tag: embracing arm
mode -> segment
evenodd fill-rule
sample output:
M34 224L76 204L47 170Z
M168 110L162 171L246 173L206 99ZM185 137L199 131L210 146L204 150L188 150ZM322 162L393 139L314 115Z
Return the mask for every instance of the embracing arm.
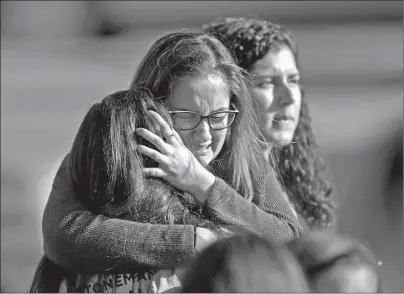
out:
M302 234L302 229L290 205L283 195L283 192L273 170L269 173L263 173L266 175L262 180L256 192L261 194L261 201L259 206L241 196L224 181L221 179L217 178L207 195L204 205L208 214L218 219L225 224L236 225L246 227L278 242L286 242L298 237Z
M179 265L189 258L195 256L195 227L188 225L160 225L140 223L92 214L74 196L71 183L67 171L67 162L68 154L63 161L56 175L48 202L45 209L42 222L44 243L44 250L49 259L61 266L72 271L82 273L103 272L107 271L116 272L129 272L139 266L146 266L162 268L171 268Z
M144 155L151 158L159 163L159 168L144 168L146 175L162 177L173 186L194 196L199 203L203 204L207 215L217 219L224 224L238 225L248 227L277 241L284 242L289 241L300 235L301 227L282 191L274 173L270 176L266 176L266 164L263 165L262 172L263 178L260 182L260 187L255 187L262 199L259 203L261 208L241 196L221 179L216 179L196 158L186 146L179 135L160 115L153 111L149 111L150 118L161 128L161 133L165 139L145 129L138 128L137 133L156 147L158 151L142 145L138 146L138 151Z

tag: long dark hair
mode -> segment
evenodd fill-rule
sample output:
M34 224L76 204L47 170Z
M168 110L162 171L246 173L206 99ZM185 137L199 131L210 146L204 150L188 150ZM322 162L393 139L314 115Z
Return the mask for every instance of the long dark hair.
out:
M145 177L142 172L142 167L150 167L157 166L156 162L147 157L143 157L137 151L137 145L141 143L151 148L156 148L141 137L135 136L135 129L141 127L158 133L147 114L147 110L153 110L159 113L168 123L172 124L167 110L162 105L157 103L148 95L147 91L133 89L129 91L118 91L104 98L101 102L93 104L85 116L81 124L74 140L70 156L69 169L73 184L74 194L79 195L79 199L93 214L102 214L110 217L123 218L139 222L165 224L190 224L200 227L207 227L219 233L216 226L202 215L201 209L192 196L175 189L162 179ZM66 280L68 288L75 289L75 275L68 272L56 265L44 255L36 270L30 292L58 292L62 280Z
M280 149L275 156L275 162L280 180L284 185L288 195L296 209L306 220L310 227L330 227L333 223L334 217L333 213L334 205L330 198L332 187L324 175L325 167L319 151L312 125L308 102L302 89L302 102L299 121L293 139L294 144L290 144ZM281 46L287 46L293 54L298 67L298 52L288 30L278 24L268 21L251 18L227 18L203 26L204 31L216 37L228 48L232 51L240 67L248 71L255 62L265 56L269 51L277 49Z
M219 240L203 251L197 258L184 278L182 293L241 293L248 292L252 293L275 292L289 292L293 293L302 292L309 292L309 287L302 269L294 256L287 248L282 245L273 243L251 232L242 232L234 236Z
M112 217L125 218L139 222L166 224L191 224L190 211L183 203L193 203L197 206L196 202L182 192L175 189L162 179L143 176L142 167L157 167L157 162L137 152L137 147L139 143L155 149L153 145L135 134L136 128L146 128L159 135L159 130L155 129L147 113L149 109L157 112L172 126L171 120L167 110L163 105L155 102L146 91L133 89L129 91L121 91L113 93L91 107L84 119L75 138L70 158L70 169L76 196L80 194L80 199L94 214L102 214ZM202 222L194 225L202 226Z
M259 133L259 125L253 109L253 102L249 95L242 69L237 66L229 51L217 39L202 32L188 30L169 34L156 41L151 47L142 61L132 81L131 88L143 87L150 91L162 104L170 94L175 82L182 77L205 75L213 73L221 75L228 84L231 92L231 102L240 112L235 121L229 129L230 136L222 151L210 165L212 171L225 180L246 199L252 200L254 196L254 180L259 177L262 172L258 166L261 154L256 138ZM221 163L226 163L225 167L221 169Z

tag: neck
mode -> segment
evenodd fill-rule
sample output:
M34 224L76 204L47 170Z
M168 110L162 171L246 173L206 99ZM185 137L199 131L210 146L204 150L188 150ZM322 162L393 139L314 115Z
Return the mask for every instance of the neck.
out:
M266 160L268 161L270 160L270 156L272 148L272 146L270 144L262 142L260 142L260 144L261 150Z

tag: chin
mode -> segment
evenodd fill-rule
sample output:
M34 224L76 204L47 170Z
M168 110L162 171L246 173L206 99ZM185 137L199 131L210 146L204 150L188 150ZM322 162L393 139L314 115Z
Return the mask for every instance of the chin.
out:
M197 157L200 162L201 162L203 166L205 166L209 165L209 163L213 160L213 156L209 154L210 155L199 156Z
M281 148L282 148L292 143L294 137L288 134L283 135L281 134L277 136L272 134L266 141L272 143L274 147Z
M265 141L270 144L274 147L278 148L282 148L292 143L294 135L295 129L291 130L291 129L284 130L271 127L267 126L263 131L261 128L261 131L265 137Z

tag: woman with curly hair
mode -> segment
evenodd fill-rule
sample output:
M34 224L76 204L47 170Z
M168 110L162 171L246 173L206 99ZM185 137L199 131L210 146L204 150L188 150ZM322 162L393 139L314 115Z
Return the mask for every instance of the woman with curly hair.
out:
M324 177L324 164L320 155L311 123L311 119L307 100L304 95L300 81L300 74L297 49L288 31L280 25L269 21L250 18L227 18L222 21L213 22L201 27L208 33L216 37L232 51L240 67L246 70L251 80L249 87L250 93L255 101L261 117L261 131L264 137L261 146L266 157L270 162L272 145L277 147L274 158L274 165L278 170L279 180L284 184L287 196L298 213L307 223L310 228L327 228L333 224L333 205L330 199L332 189L330 184Z

